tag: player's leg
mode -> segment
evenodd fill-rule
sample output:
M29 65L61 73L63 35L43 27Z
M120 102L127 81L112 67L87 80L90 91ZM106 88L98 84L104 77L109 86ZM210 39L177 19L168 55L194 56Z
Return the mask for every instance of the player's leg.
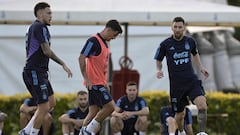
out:
M121 130L123 129L124 125L122 119L121 119L117 117L112 116L110 119L110 124L112 131L114 134L115 135L121 135Z
M85 135L85 131L86 132L87 132L86 134L92 134L90 133L95 131L96 124L97 126L101 126L94 120L94 118L100 109L97 105L90 105L89 107L89 111L83 122L82 128L81 129L79 133L79 135Z
M182 112L176 112L175 117L178 129L180 132L183 132L184 128L184 118L185 114L183 110Z
M8 115L0 111L0 135L2 135L3 130L4 126L4 120L5 120L7 116Z
M111 115L111 114L114 110L115 105L114 101L113 101L111 96L108 92L107 88L103 86L93 86L93 90L90 90L89 93L89 104L94 104L96 108L97 106L98 108L98 110L95 110L96 115L87 126L86 129L87 131L97 133L100 129L100 123L107 117ZM89 111L90 113L90 110Z
M138 116L136 123L135 122L135 127L136 131L140 132L139 133L139 135L145 135L146 130L148 125L147 116Z
M31 118L31 115L27 113L20 111L20 121L19 119L20 123L20 128L22 129L27 125Z
M207 115L207 106L205 94L204 90L202 86L201 80L199 80L195 82L194 85L192 92L190 94L191 97L190 97L194 104L197 106L198 110L198 117L199 131L201 134L199 135L206 135L205 131L206 127Z
M70 131L70 127L69 123L62 123L62 134L65 135L69 135Z
M207 115L207 107L206 100L205 96L199 96L195 98L194 102L198 109L198 115L199 131L201 132L205 132L206 127Z
M43 135L49 135L50 130L53 119L52 121L52 117L50 113L48 113L44 118L44 123L43 121L44 124L42 126L43 131Z
M176 126L176 122L175 118L174 118L170 116L166 118L167 123L168 127L168 131L169 135L175 135L176 129L177 129Z
M33 98L34 98L36 102L37 96L36 91L34 85L36 85L36 83L38 79L36 73L37 75L36 71L29 71L27 70L23 72L22 75L24 83L32 97ZM33 127L34 119L35 119L35 115L33 115L24 128L21 130L19 132L20 135L29 135L32 127Z
M186 135L186 134L184 130L184 125L185 107L188 103L189 104L188 100L186 96L183 94L185 93L183 89L182 92L183 93L176 95L178 96L174 95L174 97L171 97L172 110L175 112L175 117L177 125L178 131L179 131L179 135Z
M4 126L4 122L2 121L0 121L0 135L2 135L3 128Z
M52 89L51 85L49 83L49 89L51 89L51 92L48 98L49 104L49 112L53 111L53 110L56 105L56 100L54 95Z

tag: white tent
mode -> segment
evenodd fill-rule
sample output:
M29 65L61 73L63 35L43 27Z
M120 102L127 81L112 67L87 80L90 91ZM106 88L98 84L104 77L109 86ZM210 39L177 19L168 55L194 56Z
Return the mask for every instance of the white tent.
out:
M240 18L240 8L211 2L207 2L203 0L183 0L179 1L173 0L100 0L102 1L96 0L44 0L51 4L54 14L53 24L56 24L91 25L101 24L105 23L105 21L109 19L116 18L122 22L130 23L128 24L133 25L169 25L173 17L178 16L183 16L187 21L189 25L193 25L202 26L206 25L209 26L239 26ZM31 23L34 18L33 13L33 9L34 5L39 1L37 0L0 0L0 23L5 24L20 24Z
M118 60L126 50L121 45L129 43L129 57L133 59L134 63L134 68L140 71L140 90L158 89L163 90L168 90L167 73L162 81L155 79L155 61L152 59L156 48L163 38L169 35L171 31L169 27L159 27L170 25L172 18L176 16L183 16L190 26L238 26L240 22L240 8L226 5L196 0L184 0L180 1L170 0L124 0L118 1L108 0L94 1L84 0L51 0L45 0L51 5L53 12L53 26L49 27L53 38L52 37L53 48L59 56L63 58L72 69L73 67L74 77L68 80L62 70L57 64L50 65L51 81L53 82L53 86L57 92L67 92L76 91L84 88L81 83L82 79L78 65L77 60L80 50L88 36L102 29L102 25L109 19L115 18L124 24L130 25L129 30L129 39L127 43L125 42L126 37L121 37L111 42L111 49L114 65L114 69L119 69ZM27 92L21 78L21 72L24 65L25 50L24 45L24 36L27 29L27 24L29 24L34 20L33 11L33 6L39 1L33 0L0 0L0 33L0 84L0 93L9 94L14 94L20 92ZM135 29L132 25L144 26L139 29ZM80 25L88 25L88 27L78 26Z

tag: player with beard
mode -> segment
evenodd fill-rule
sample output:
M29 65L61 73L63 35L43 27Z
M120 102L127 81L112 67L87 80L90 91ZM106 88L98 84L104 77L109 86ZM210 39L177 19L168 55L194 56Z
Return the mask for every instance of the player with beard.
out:
M110 120L110 124L114 135L136 135L134 134L140 135L144 135L148 125L147 118L149 114L149 109L146 102L144 98L138 96L138 90L136 82L131 81L127 83L126 88L126 95L123 96L118 99L116 105L115 110L112 114L112 116Z
M36 19L31 25L28 30L26 41L26 63L22 74L24 82L29 92L36 102L37 104L37 109L33 116L25 128L18 133L21 135L37 135L39 131L41 126L42 126L44 117L53 109L56 103L54 96L54 92L50 82L48 78L49 63L49 59L51 59L55 62L62 66L63 70L68 73L68 77L72 77L72 72L68 67L50 48L51 42L51 38L50 33L47 26L51 25L52 13L49 3L40 2L35 5L34 10L34 14Z
M199 132L197 135L207 135L205 132L207 116L207 107L205 93L201 83L202 83L194 72L192 65L192 61L195 63L201 72L205 76L205 80L209 75L207 69L202 65L195 40L191 37L189 37L184 35L186 27L185 26L185 20L181 17L175 17L172 23L172 27L173 35L162 42L158 48L155 54L154 58L156 61L156 68L157 66L156 74L157 78L161 79L164 75L162 69L162 62L164 57L166 56L166 58L168 69L170 84L170 93L172 109L176 113L175 117L178 127L180 131L179 135L185 135L185 131L183 130L184 120L184 109L188 102L188 97L197 106L198 110L198 114Z
M77 97L76 99L78 103L78 107L70 110L65 114L61 115L59 118L59 120L62 124L62 131L63 135L79 135L79 130L81 129L83 122L84 118L87 116L88 112L88 93L85 91L82 90L77 93Z

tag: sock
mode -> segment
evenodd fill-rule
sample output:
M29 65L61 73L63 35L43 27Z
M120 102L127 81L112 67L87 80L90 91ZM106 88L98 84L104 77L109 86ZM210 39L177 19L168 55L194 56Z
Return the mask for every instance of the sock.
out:
M114 135L121 135L121 132L116 132L118 133L114 133Z
M2 130L0 130L0 135L2 135Z
M33 116L24 129L27 134L30 134L31 128L33 127L33 123L35 118L35 116Z
M100 129L100 123L94 119L87 125L86 130L92 133L97 133Z
M31 130L30 135L38 135L38 134L40 130L41 129L31 128Z
M70 132L70 135L74 135L74 132Z
M169 133L169 135L175 135L175 133Z
M145 135L145 132L141 131L139 131L139 135Z
M202 109L198 111L198 118L199 128L199 132L205 132L206 125L207 115L207 111L204 109Z
M69 135L66 133L62 134L65 135Z

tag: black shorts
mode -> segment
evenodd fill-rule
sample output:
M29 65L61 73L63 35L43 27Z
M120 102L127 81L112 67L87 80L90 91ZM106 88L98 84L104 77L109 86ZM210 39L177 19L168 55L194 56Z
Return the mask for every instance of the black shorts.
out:
M107 87L105 87L102 85L94 85L92 88L92 90L88 90L89 92L89 105L96 105L100 107L101 107L106 104L110 102L111 100L112 102L112 97L106 88Z
M189 104L189 98L192 102L196 97L200 96L204 96L205 94L204 89L203 89L201 80L195 80L189 83L184 85L184 84L180 87L171 87L170 90L171 103L173 111L176 112L182 112L184 110L185 106Z
M137 122L137 117L135 118L133 118L126 120L123 121L124 125L123 130L121 132L122 135L139 135L138 131L136 131L135 126L136 120Z
M39 104L44 103L48 101L48 97L52 95L54 93L51 85L48 79L48 73L46 72L38 72L34 70L24 70L22 74L24 82L28 90L38 105Z

